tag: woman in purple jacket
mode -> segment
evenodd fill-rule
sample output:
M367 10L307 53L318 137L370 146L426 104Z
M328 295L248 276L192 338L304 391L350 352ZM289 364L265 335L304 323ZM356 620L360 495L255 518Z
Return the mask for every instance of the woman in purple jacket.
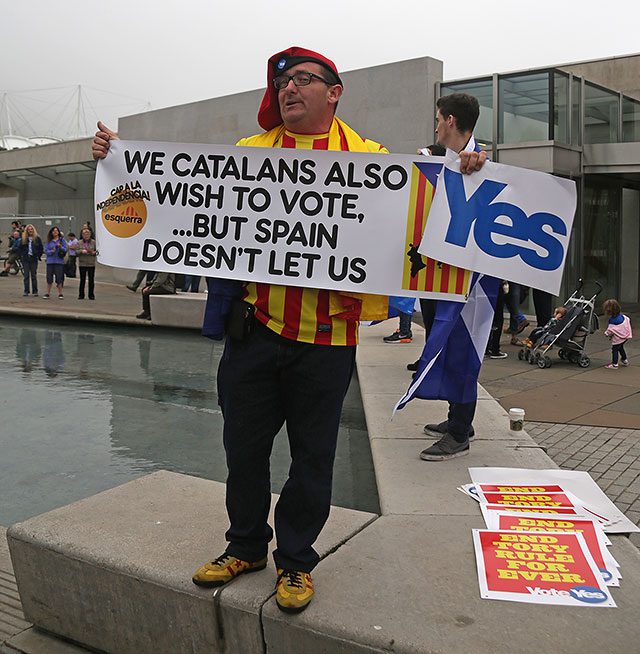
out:
M47 288L46 293L42 296L47 300L50 296L50 291L55 276L55 282L58 289L58 298L63 300L62 285L63 287L64 263L64 259L67 252L67 244L60 232L58 227L54 226L49 231L46 238L45 250L46 258L46 276Z

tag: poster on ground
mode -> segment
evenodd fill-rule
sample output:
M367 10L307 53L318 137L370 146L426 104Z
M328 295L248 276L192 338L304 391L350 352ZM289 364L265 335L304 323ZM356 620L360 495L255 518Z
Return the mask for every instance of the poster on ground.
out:
M528 507L494 504L489 504L481 503L480 507L485 519L485 524L489 525L491 519L488 514L498 512L502 512L532 514L539 514L560 515L590 517L597 521L599 524L604 526L608 521L602 518L599 518L590 513L582 507L577 508L571 507Z
M583 534L573 532L555 532L539 533L473 529L473 537L481 598L541 604L590 607L616 607L615 603L588 549Z
M583 535L589 551L605 582L609 586L619 586L619 581L621 577L618 564L607 548L610 543L597 523L587 518L562 517L550 515L521 515L505 512L490 512L487 528L491 530L508 530L520 532L577 532Z
M473 484L484 484L526 486L541 486L557 484L577 497L585 508L594 515L609 521L603 526L605 533L621 533L640 532L639 528L631 521L613 504L587 472L557 469L532 469L497 467L473 467L468 469Z

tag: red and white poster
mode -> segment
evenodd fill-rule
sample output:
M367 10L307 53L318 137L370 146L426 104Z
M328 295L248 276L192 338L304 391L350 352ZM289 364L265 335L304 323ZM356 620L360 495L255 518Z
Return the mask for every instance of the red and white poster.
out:
M473 535L481 598L554 605L596 607L616 607L615 603L590 553L583 534L574 532L554 532L540 533L497 530L473 530Z
M555 493L564 492L564 489L559 485L537 485L519 486L500 484L478 484L477 487L480 493L508 493L529 494L533 493L537 494L544 493Z
M478 493L480 497L480 501L491 504L531 507L567 507L576 509L581 506L580 500L575 496L567 492L539 493L513 493L483 492L478 488Z
M500 493L506 495L553 495L552 489L557 486L573 497L578 498L579 512L598 518L599 522L604 523L603 528L607 533L621 533L640 532L640 527L637 526L619 510L603 492L586 471L551 469L542 470L538 469L496 467L471 467L469 471L473 486L484 486L508 491ZM550 492L538 493L521 493L522 488L542 488ZM529 499L527 506L534 508L534 500ZM480 495L482 491L476 488L476 492Z
M490 514L491 523L487 525L488 529L505 530L524 532L577 532L583 535L588 548L607 586L619 586L620 575L617 563L606 547L608 541L599 525L589 518L547 515L526 515L503 512Z

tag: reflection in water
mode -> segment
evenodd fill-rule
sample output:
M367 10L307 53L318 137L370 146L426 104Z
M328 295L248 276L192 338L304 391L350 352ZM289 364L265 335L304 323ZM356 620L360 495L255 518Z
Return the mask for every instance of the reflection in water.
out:
M0 319L0 377L2 381L3 427L0 431L0 524L7 525L163 468L219 481L226 479L225 455L222 446L222 417L217 404L215 376L223 345L186 331L142 330L127 328L10 319ZM337 451L333 501L337 505L378 512L378 501L358 384L355 378L347 395ZM272 488L276 493L285 482L290 461L286 433L277 436L272 459ZM28 411L15 411L11 408L28 407Z
M58 373L64 368L65 360L62 342L62 337L60 332L56 331L46 331L44 341L43 366L46 373L49 377L56 377Z
M22 372L30 372L41 356L41 347L37 333L34 329L29 329L25 328L20 330L16 348L16 356L21 364Z

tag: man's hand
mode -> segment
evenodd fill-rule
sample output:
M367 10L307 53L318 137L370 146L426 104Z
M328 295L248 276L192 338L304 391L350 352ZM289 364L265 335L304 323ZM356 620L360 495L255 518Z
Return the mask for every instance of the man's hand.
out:
M464 151L460 153L460 172L463 174L470 174L481 169L487 159L487 154L485 151L477 152Z
M151 290L152 286L146 286L142 289L142 293L149 292Z
M95 161L106 157L110 145L109 140L119 140L118 135L103 124L102 122L98 121L97 126L99 131L95 135L92 146L92 154Z

